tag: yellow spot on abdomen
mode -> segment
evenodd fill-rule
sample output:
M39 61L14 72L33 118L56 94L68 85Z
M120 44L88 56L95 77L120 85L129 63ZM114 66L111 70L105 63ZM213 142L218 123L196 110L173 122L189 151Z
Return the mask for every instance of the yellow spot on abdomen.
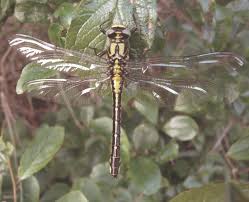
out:
M121 87L121 83L122 79L121 74L122 70L121 72L121 67L118 62L118 60L116 60L113 68L113 74L114 74L112 79L113 81L113 89L115 93L120 93Z

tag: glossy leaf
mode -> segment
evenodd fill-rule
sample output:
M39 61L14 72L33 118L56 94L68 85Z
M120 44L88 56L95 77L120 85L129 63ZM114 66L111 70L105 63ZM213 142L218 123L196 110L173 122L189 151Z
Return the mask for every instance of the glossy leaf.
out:
M37 202L39 201L40 189L38 180L33 176L30 177L26 179L22 182L22 192L23 197L22 201L29 202Z
M112 186L117 185L118 181L118 180L114 178L110 175L109 168L109 164L107 163L100 163L102 164L97 164L92 170L92 171L90 175L91 179L92 179L97 183L104 184L105 186L107 185Z
M61 23L65 28L69 28L69 27L71 23L71 22L75 16L74 7L72 3L65 2L61 4L57 9L54 14L55 17L60 19Z
M129 173L130 180L139 191L146 195L150 195L155 193L158 192L161 186L161 174L160 170L156 164L152 161L150 159L144 158L139 158L137 159L133 159L130 166Z
M70 202L74 201L81 202L88 202L88 201L83 194L84 193L82 193L79 191L72 191L70 192L59 199L55 201L58 202Z
M164 148L161 149L161 150L158 157L158 161L161 163L165 163L169 161L171 161L177 158L177 157L179 153L179 145L174 141L169 142Z
M18 176L20 180L26 179L46 166L49 161L53 158L56 153L60 148L63 142L64 138L64 128L60 127L61 126L50 127L46 125L43 126L37 130L35 138L32 143L25 151L21 157L20 165L18 169Z
M232 145L229 149L227 153L227 155L235 160L249 160L249 137L248 135L246 136L241 138L233 144Z
M81 179L76 179L76 180L73 185L72 190L78 190L82 192L86 197L89 201L101 202L103 197L103 194L102 194L100 189L98 185L96 184L94 180L87 178L79 178Z
M198 133L199 128L195 121L190 117L188 116L183 115L179 115L172 118L164 125L163 129L166 134L173 138L175 138L182 141L187 141L193 139Z
M82 120L84 124L89 125L93 118L94 114L94 107L92 106L84 106L86 107L81 107L80 110L80 114L81 120Z
M112 133L112 119L108 117L102 117L100 118L95 119L91 122L90 126L96 131L94 132L100 133L106 136L107 137L111 137Z
M94 131L100 134L102 134L106 137L107 137L109 141L111 141L113 122L113 121L111 118L107 117L103 117L95 119L90 123L90 127L94 129ZM120 133L121 139L121 155L125 156L126 160L128 160L130 155L129 152L130 146L129 142L127 138L127 135L123 128L121 128L121 135Z
M60 24L56 23L51 23L53 24L50 24L48 31L48 35L51 42L55 45L60 46L58 47L63 47L63 41L61 40L61 36L63 29L63 28Z
M128 191L126 189L120 188L118 190L117 188L116 197L116 201L119 202L131 202L133 201L132 196L132 194Z
M199 99L195 97L191 96L186 96L186 94L184 91L180 93L176 100L174 108L175 111L180 112L191 114L197 113L201 111L202 109L202 100Z
M145 118L153 124L155 124L157 123L159 108L157 104L154 100L149 97L145 95L143 98L136 98L136 99L133 104L136 110L141 113L141 114L145 116Z
M158 133L154 127L150 125L144 124L139 124L134 130L132 137L133 142L136 150L141 150L150 149L154 147L157 144L159 137Z
M237 183L233 186L237 186L235 187L231 187L230 190L226 190L226 189L228 185L227 185L223 183L218 183L220 184L209 184L199 188L196 188L183 192L170 201L171 202L198 202L202 201L209 202L221 202L228 201L245 202L249 200L249 185L245 183ZM240 190L240 193L235 194L235 188Z
M20 77L17 83L16 90L17 94L21 94L26 91L28 90L26 83L29 81L41 78L49 78L56 75L57 73L54 71L49 69L45 69L40 67L36 64L35 64L29 63L31 64L26 65L23 69Z
M59 198L63 195L70 191L70 187L67 185L63 183L56 183L49 187L48 191L46 191L43 195L41 199L41 202L49 202L54 201Z
M134 2L135 12L136 12L135 19L136 17L135 21L137 25L139 25L141 26L136 29L139 29L140 33L142 37L146 42L147 44L147 48L151 48L152 44L153 44L156 27L157 18L157 14L156 9L157 9L157 5L156 1L146 0L138 0Z
M99 31L100 28L99 25L103 24L104 28L109 29L111 24L123 24L130 28L134 26L132 16L132 6L128 0L122 0L118 1L114 0L103 0L101 1L96 1L89 5L84 5L83 3L83 8L78 8L79 12L78 16L72 22L71 26L67 35L66 47L71 47L78 50L83 49L88 47L95 48L100 49L98 50L103 50L106 42L106 36Z

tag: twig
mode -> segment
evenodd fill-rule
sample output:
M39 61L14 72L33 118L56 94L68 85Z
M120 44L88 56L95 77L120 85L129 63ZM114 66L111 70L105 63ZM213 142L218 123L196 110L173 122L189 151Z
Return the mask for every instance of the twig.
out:
M12 166L11 161L9 158L7 162L9 172L10 174L12 185L13 198L13 202L17 202L17 195L16 184L18 183L16 183L14 174Z
M235 124L235 120L232 118L231 118L228 123L226 127L224 129L222 133L216 142L211 151L212 152L213 152L218 149L218 148L221 144L223 140L228 134L231 129L234 125Z
M61 92L63 100L65 103L65 105L69 111L72 118L73 118L73 122L74 121L76 126L81 130L85 129L84 128L84 127L77 118L71 105L67 97L66 96L64 91L60 85L59 87L61 88Z
M235 166L231 159L226 156L226 153L223 147L222 147L221 151L221 155L222 155L226 163L229 167L231 171L231 173L234 179L237 179L237 174L239 169Z

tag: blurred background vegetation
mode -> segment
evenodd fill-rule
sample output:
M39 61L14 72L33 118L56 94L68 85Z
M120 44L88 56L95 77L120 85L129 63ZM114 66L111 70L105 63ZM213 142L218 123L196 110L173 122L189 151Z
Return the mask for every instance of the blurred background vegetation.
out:
M185 202L215 201L240 202L249 201L249 133L249 72L247 64L224 90L226 99L209 102L201 106L196 103L187 103L183 108L176 110L162 107L148 99L124 101L122 118L122 163L119 177L115 180L109 173L109 159L112 127L112 100L99 101L98 105L71 107L33 98L26 94L16 95L16 86L23 68L29 62L8 46L8 38L17 33L25 33L60 46L82 50L93 40L86 37L88 30L94 30L93 35L98 32L100 18L85 26L84 21L97 17L96 10L105 13L120 9L117 5L126 5L129 0L98 0L94 1L62 0L0 0L0 98L1 102L0 119L1 124L0 151L0 191L1 201L45 202L60 201L75 201L104 202L119 201L154 202L158 201ZM141 30L144 47L151 47L152 52L175 56L196 54L217 51L233 51L249 60L249 0L159 0L158 2L147 0L132 1L138 18L151 28L146 31L146 26ZM97 47L101 50L105 43L105 35ZM136 42L136 38L131 41L131 47Z

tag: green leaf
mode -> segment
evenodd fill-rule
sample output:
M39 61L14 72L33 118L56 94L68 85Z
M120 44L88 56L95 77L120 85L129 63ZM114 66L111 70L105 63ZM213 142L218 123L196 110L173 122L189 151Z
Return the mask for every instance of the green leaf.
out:
M39 22L44 22L44 23L48 21L49 11L46 5L44 4L29 2L25 3L19 4L16 5L14 14L17 19L21 22L30 22L34 23Z
M218 5L216 6L215 15L215 19L218 21L220 21L231 18L233 16L233 12L232 10L228 8L223 6Z
M128 138L126 133L124 131L124 136L121 130L121 155L122 163L124 164L129 162L130 160L130 150L131 146Z
M59 199L55 201L58 202L73 202L71 201L80 202L88 202L88 201L83 194L79 191L72 191L70 192Z
M92 106L83 106L85 107L81 107L80 110L80 117L84 124L89 125L92 120L93 120L94 114L94 107Z
M177 158L177 157L179 153L179 145L173 140L166 145L165 146L160 152L158 156L158 160L161 164L163 163L167 163L165 162L171 161Z
M133 201L132 194L127 190L122 188L118 188L116 191L116 197L115 202L131 202Z
M35 138L30 146L26 149L24 153L21 157L20 165L18 169L18 176L20 180L26 179L46 166L49 161L53 158L56 153L60 148L63 142L64 138L64 128L59 126L51 127L45 125L41 127L36 131L36 133Z
M111 142L112 133L113 121L111 118L107 117L100 117L102 118L98 118L91 121L90 126L90 127L94 129L96 133L102 134L105 135L106 138L108 138L108 141ZM130 144L125 131L122 127L120 136L121 140L121 157L123 157L125 162L128 162L130 158L130 151L129 153L130 148Z
M102 202L103 194L102 194L100 189L97 184L96 184L94 180L86 178L79 178L81 179L76 179L76 180L73 185L72 190L78 190L82 192L86 197L89 201L100 202Z
M179 115L172 118L164 125L163 130L166 134L173 138L175 138L182 141L186 141L191 140L198 134L199 128L197 124L191 117L183 115Z
M69 27L71 23L71 22L75 16L75 10L73 4L68 2L65 2L61 4L57 9L54 14L55 17L60 19L60 21L63 27L68 28L69 28Z
M14 0L1 0L0 3L0 20L6 16L7 14L8 16L8 11L14 3Z
M0 152L2 155L1 160L7 160L12 154L14 150L14 146L11 143L7 142L4 141L3 136L0 136Z
M29 63L31 64L26 65L23 69L20 77L17 83L16 90L17 94L21 94L26 91L30 89L27 88L27 82L30 81L37 79L44 78L49 78L56 75L57 74L56 71L55 71L48 69L41 68L39 65L33 63Z
M33 176L30 177L26 179L22 182L22 192L23 197L22 201L29 202L37 202L39 201L40 189L38 180Z
M246 136L241 138L233 144L232 145L229 149L227 153L227 155L235 160L249 160L249 135Z
M49 202L54 201L63 195L70 191L70 190L69 186L63 183L56 183L49 187L49 190L44 193L42 197L41 202Z
M189 92L182 91L177 97L174 108L175 111L180 112L191 114L199 112L202 108L201 107L202 100L198 98L197 100L195 96L188 94Z
M129 176L131 181L138 189L138 190L146 195L150 195L154 194L159 191L159 190L161 186L161 180L162 176L161 175L160 170L156 164L154 162L147 158L140 158L136 159L132 159L129 171Z
M157 143L159 139L159 136L157 131L153 126L146 124L140 124L140 125L136 127L133 133L132 138L134 145L136 150L144 150L153 148Z
M100 117L102 118L98 118L91 121L90 125L91 129L92 127L96 133L99 133L104 135L109 138L110 136L111 138L112 132L112 119L108 117ZM121 132L122 134L122 131Z
M147 48L151 48L152 44L153 44L156 27L157 19L157 3L156 1L146 0L136 0L134 4L136 15L134 16L138 18L135 19L137 25L141 26L139 27L138 28L141 36L147 44Z
M152 124L156 124L158 119L158 116L159 108L157 104L153 98L148 95L149 96L145 95L142 97L137 97L133 104L134 104L134 106L141 114L145 116L147 120L151 122Z
M63 40L62 42L61 36L63 29L63 28L60 24L56 23L51 23L53 24L50 24L48 31L48 35L51 42L55 45L60 46L58 47L62 47L64 46L63 44Z
M171 202L198 202L202 201L209 202L221 202L228 201L245 202L249 200L249 184L243 183L233 183L233 187L229 187L224 183L220 183L216 184L209 184L199 188L195 188L181 193L170 201ZM238 188L241 193L235 193ZM229 189L227 191L227 188L231 188Z
M104 23L104 28L109 29L111 24L122 24L126 26L131 29L134 25L132 15L133 10L132 6L128 0L103 0L101 1L96 1L91 4L87 5L83 4L81 8L77 8L79 11L77 17L72 21L71 26L68 32L66 42L66 47L72 47L77 50L82 50L88 47L94 48L98 49L102 51L106 43L106 36L99 31L100 25Z
M91 179L92 179L98 184L102 184L106 186L107 185L112 186L117 185L118 181L118 180L112 177L109 170L109 163L103 163L95 165L90 175Z

